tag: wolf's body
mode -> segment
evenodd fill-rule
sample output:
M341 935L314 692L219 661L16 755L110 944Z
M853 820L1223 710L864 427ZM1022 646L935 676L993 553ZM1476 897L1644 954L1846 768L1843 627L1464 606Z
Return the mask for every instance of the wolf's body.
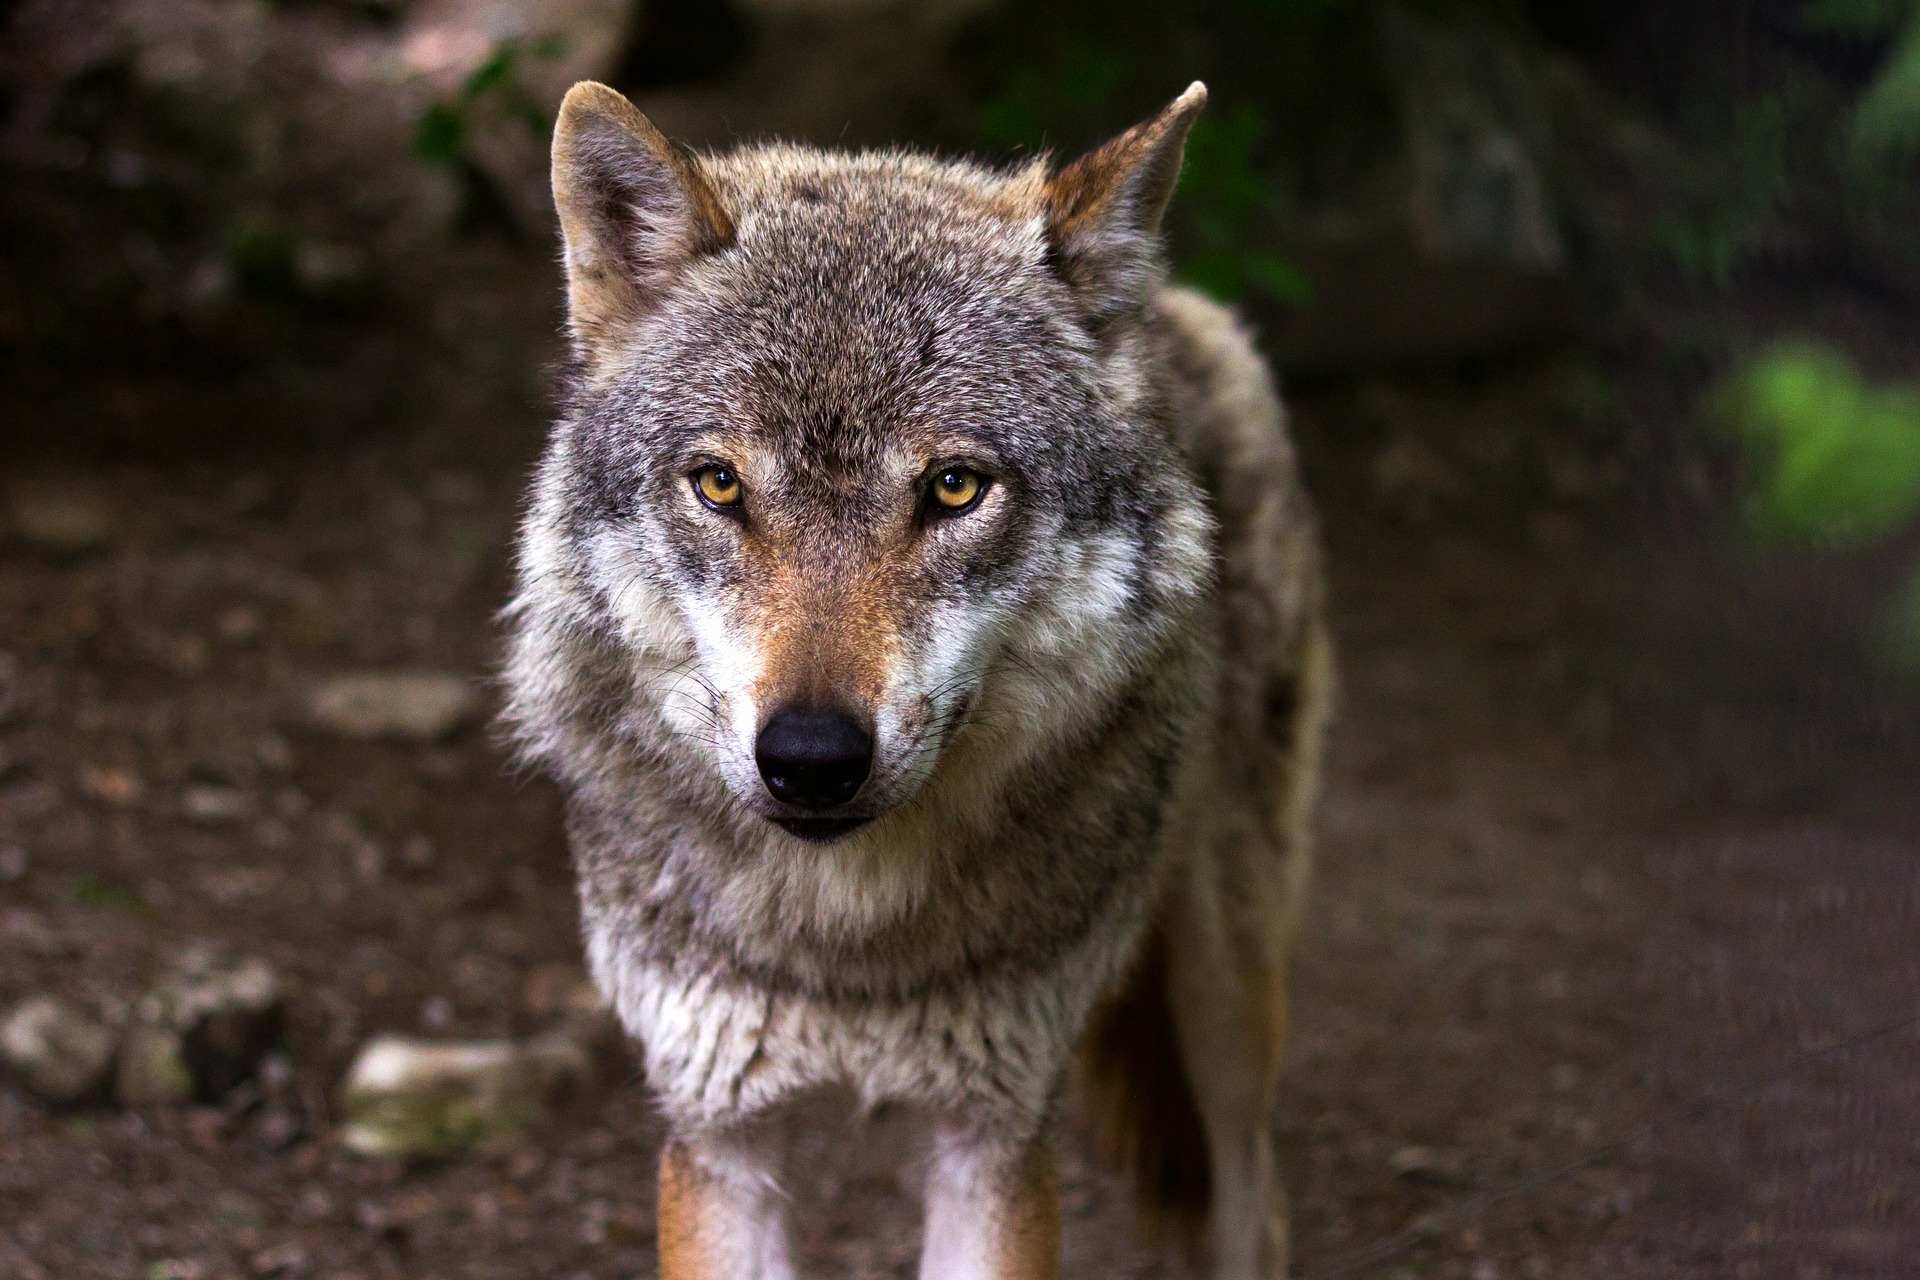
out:
M555 189L565 231L578 380L536 481L513 620L509 715L527 748L566 786L592 972L635 1038L671 1130L661 1177L661 1261L668 1280L789 1273L768 1137L801 1099L827 1087L912 1108L933 1130L923 1277L1052 1276L1059 1232L1048 1147L1052 1115L1075 1064L1112 1143L1135 1164L1144 1205L1184 1228L1214 1277L1279 1277L1285 1270L1285 1219L1266 1127L1284 1024L1286 955L1308 867L1307 822L1330 682L1313 525L1266 367L1225 311L1162 280L1154 236L1200 92L1059 174L769 146L697 160L669 147L617 94L587 85L570 94L555 139ZM769 718L796 706L867 743L852 795L796 802L768 755ZM951 512L928 496L934 483L974 497Z

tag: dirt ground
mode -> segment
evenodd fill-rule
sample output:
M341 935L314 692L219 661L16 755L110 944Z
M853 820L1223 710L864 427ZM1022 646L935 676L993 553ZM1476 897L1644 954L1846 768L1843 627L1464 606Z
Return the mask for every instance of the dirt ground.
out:
M1710 455L1681 446L1692 376L1630 349L1599 362L1556 359L1475 375L1305 390L1295 398L1308 470L1324 511L1343 661L1343 711L1332 743L1319 874L1296 976L1296 1028L1276 1130L1295 1207L1296 1270L1305 1276L1883 1276L1920 1274L1920 1031L1910 1027L1832 1047L1913 1014L1920 985L1916 699L1862 663L1856 638L1876 570L1756 563L1737 548ZM131 991L196 941L268 958L292 986L285 1078L206 1108L51 1110L0 1086L0 1277L604 1278L652 1275L654 1119L622 1072L520 1144L412 1168L354 1158L338 1144L330 1095L357 1045L381 1030L476 1036L533 1031L551 1021L555 978L577 964L576 917L554 792L511 772L480 725L430 748L346 743L307 726L298 709L309 682L332 672L401 666L488 676L520 486L540 434L554 286L535 260L501 268L434 308L415 359L369 358L351 343L302 352L240 379L33 388L14 403L43 428L11 480L96 486L116 515L100 547L62 553L16 541L0 548L0 848L23 851L0 884L0 1007L40 990L86 999ZM863 1135L836 1127L803 1153L803 1255L815 1275L910 1276L916 1216L882 1116ZM1066 1275L1172 1275L1135 1245L1122 1191L1070 1142ZM192 450L100 445L90 422L196 423L223 424ZM242 793L243 811L195 821L182 802L196 785Z

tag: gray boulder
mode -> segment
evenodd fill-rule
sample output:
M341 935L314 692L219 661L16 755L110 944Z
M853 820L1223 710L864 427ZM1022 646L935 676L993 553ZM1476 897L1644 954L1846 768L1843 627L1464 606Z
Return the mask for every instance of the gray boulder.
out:
M223 961L202 954L189 957L175 977L151 992L138 1003L123 1042L116 1071L115 1090L120 1102L133 1107L195 1100L212 1103L255 1074L263 1057L279 1039L283 1023L284 991L273 968L257 958Z
M330 678L316 687L308 703L313 722L343 736L358 738L390 738L414 742L430 742L441 738L473 717L479 708L478 692L470 681L445 672L362 672Z
M116 1036L110 1027L58 998L44 995L32 997L17 1006L0 1026L0 1062L32 1092L50 1103L69 1104L86 1100L103 1090L114 1060Z
M436 1042L412 1037L384 1036L369 1042L360 1052L340 1090L339 1101L345 1120L340 1136L348 1149L371 1158L401 1159L444 1156L516 1134L545 1115L561 1099L586 1087L593 1077L593 1054L579 1038L562 1030L523 1041Z

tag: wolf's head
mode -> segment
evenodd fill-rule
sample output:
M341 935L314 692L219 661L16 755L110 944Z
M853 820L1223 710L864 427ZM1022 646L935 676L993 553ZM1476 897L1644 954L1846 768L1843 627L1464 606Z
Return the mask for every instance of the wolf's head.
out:
M956 812L983 800L978 780L1093 730L1210 575L1208 515L1164 421L1147 312L1161 277L1157 232L1204 89L1197 83L1160 114L1056 173L1042 163L1006 173L895 152L849 156L776 146L701 158L674 147L617 92L582 83L562 105L552 155L578 378L545 466L526 547L529 596L554 576L575 586L568 627L617 650L635 700L749 813L811 840L831 840L901 807L971 735L977 768L939 802Z

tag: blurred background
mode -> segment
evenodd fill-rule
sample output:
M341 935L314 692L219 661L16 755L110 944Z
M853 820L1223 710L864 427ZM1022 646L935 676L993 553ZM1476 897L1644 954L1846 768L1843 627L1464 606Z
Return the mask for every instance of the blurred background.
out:
M1195 77L1212 87L1169 226L1176 275L1240 306L1281 372L1327 539L1344 678L1278 1132L1302 1275L1885 1277L1920 1273L1920 946L1920 3L1908 0L461 0L0 0L0 1275L18 1278L650 1276L655 1128L622 1050L580 991L574 906L555 794L510 770L486 727L519 493L545 429L561 312L544 143L558 97L575 78L613 82L671 135L709 149L775 134L839 147L907 143L995 159L1072 154L1155 110ZM883 1114L865 1151L801 1148L802 1256L818 1275L910 1276L917 1214ZM1068 1275L1177 1275L1133 1236L1123 1195L1074 1132L1067 1156Z

